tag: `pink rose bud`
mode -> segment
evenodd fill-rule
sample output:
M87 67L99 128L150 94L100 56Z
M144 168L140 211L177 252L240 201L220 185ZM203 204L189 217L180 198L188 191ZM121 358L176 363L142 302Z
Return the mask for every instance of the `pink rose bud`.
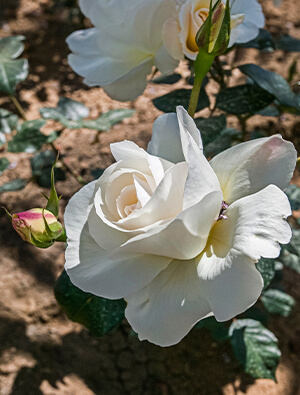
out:
M54 244L55 240L62 235L63 229L62 225L58 222L56 216L49 211L45 209L39 208L35 208L24 212L13 214L11 218L14 229L18 232L22 239L37 246L41 248L46 248Z

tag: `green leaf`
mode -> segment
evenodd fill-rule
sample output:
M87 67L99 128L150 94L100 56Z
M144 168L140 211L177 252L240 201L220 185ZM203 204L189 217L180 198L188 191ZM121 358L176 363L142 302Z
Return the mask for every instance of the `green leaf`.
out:
M278 341L274 334L263 326L260 322L249 319L242 319L233 322L230 327L229 334L234 352L237 358L244 367L246 373L257 379L262 378L267 378L276 381L275 373L281 353L277 345Z
M111 127L127 118L131 117L135 112L135 110L131 109L116 109L107 112L101 115L98 119L94 120L82 120L80 126L78 127L102 131L107 131L111 129Z
M204 152L207 157L211 157L216 155L221 152L229 148L235 144L233 143L241 139L241 132L231 128L225 128L219 135L218 137L211 142L205 146L204 147Z
M204 152L206 156L211 157L228 148L232 146L232 143L240 137L240 132L234 129L226 128L226 117L223 113L222 115L209 118L198 118L194 120L198 129L200 130L204 148Z
M273 105L270 105L265 108L257 112L258 115L272 117L279 117L281 115L280 112L277 107Z
M299 255L291 252L286 248L283 247L285 246L282 246L280 258L280 260L285 266L289 267L294 270L298 273L300 274L300 259Z
M267 131L257 129L256 130L250 131L249 136L251 141L252 140L253 140L264 137L268 137L267 133L265 132Z
M258 321L264 325L266 326L267 325L269 320L269 316L266 310L262 309L258 304L255 304L255 305L246 310L245 312L240 315L240 318L243 319L252 319Z
M26 185L27 184L26 180L22 179L17 179L10 182L8 182L0 186L0 193L22 190Z
M101 177L105 170L106 169L100 168L95 168L97 169L92 169L91 171L91 175L92 175L94 180L96 180Z
M278 49L281 49L287 52L300 52L300 40L290 36L286 34L280 36L276 43Z
M243 114L253 114L261 110L266 107L273 102L274 96L270 94L264 90L254 85L246 84L245 85L241 85L224 89L219 92L216 103L217 107L225 112L238 115Z
M291 84L294 78L298 78L296 77L297 73L298 55L296 57L291 64L289 68L288 73L287 81L290 85Z
M135 111L131 109L115 109L101 115L98 119L92 120L86 120L82 119L89 115L89 110L80 103L66 98L61 98L56 108L44 108L40 110L41 116L45 119L52 119L60 122L67 128L72 129L85 128L100 131L107 131L114 125L133 115Z
M64 97L60 97L57 107L52 107L44 108L40 109L40 115L45 119L51 119L59 121L63 124L70 120L76 121L89 116L89 109L81 103L77 101Z
M42 214L43 217L45 228L47 236L47 240L49 238L52 240L56 240L61 236L63 229L62 225L58 221L51 224L48 224L44 214L44 208Z
M12 140L8 142L8 152L23 152L32 153L38 150L40 150L44 143L48 143L48 136L46 136L40 132L40 128L45 125L45 121L40 119L36 120L23 122L20 126L18 124L17 133Z
M110 300L98 297L80 290L72 284L66 272L64 270L56 283L54 289L56 299L68 317L73 321L78 322L85 326L90 332L96 336L101 336L108 332L118 325L124 317L124 311L127 303L122 299L116 300Z
M256 263L256 267L262 276L264 283L264 291L269 286L275 275L275 259L262 258Z
M6 142L6 135L4 133L0 132L0 147L3 146Z
M56 159L56 154L51 150L47 150L38 153L31 159L31 163L32 173L36 180L39 186L47 188L51 188L51 172L52 166ZM54 170L55 179L61 181L65 181L66 177L65 173L62 168L57 168L57 166Z
M284 265L291 268L300 274L300 229L292 229L292 237L290 243L286 245L282 245L281 252L279 259Z
M204 328L208 330L214 338L218 341L224 341L228 339L228 336L229 328L222 323L215 321L217 320L213 317L209 317L207 318L202 320L198 322L195 326L195 328L200 329Z
M25 80L28 74L28 61L25 59L15 59L20 56L24 49L23 39L24 41L25 37L23 36L15 36L13 37L5 37L0 39L0 91L13 95L15 92L15 88L17 84L21 81Z
M12 133L10 132L14 130L17 128L18 120L19 119L18 116L9 111L4 109L0 109L0 132L7 134Z
M162 111L166 113L175 112L178 105L182 105L186 109L188 108L192 89L178 89L160 97L153 99L153 103L155 107ZM197 112L209 106L209 99L206 93L205 89L201 88L201 89L197 106L196 111Z
M290 184L286 190L285 191L289 199L291 206L292 210L299 210L300 208L300 188L296 185Z
M258 36L254 39L246 43L240 44L236 44L239 46L245 48L255 48L263 52L273 52L276 47L276 45L272 36L271 33L266 30L260 28Z
M170 75L163 75L154 79L150 81L151 83L160 84L167 84L169 85L177 83L182 77L181 74L177 73L174 73Z
M4 157L2 158L0 158L0 175L2 174L4 170L6 170L9 166L10 163L8 159Z
M283 77L276 73L265 70L258 66L254 64L246 64L246 65L238 66L242 73L243 73L252 79L254 83L275 97L281 105L289 107L293 107L299 109L299 106L297 98L294 92L290 88L289 84L287 82Z
M223 113L222 115L208 118L198 118L194 119L195 122L198 129L200 130L203 143L204 147L211 142L215 140L226 127L226 117Z
M261 300L268 312L274 314L279 314L285 317L289 316L292 310L295 305L295 301L293 297L278 289L269 289L265 291L261 297Z

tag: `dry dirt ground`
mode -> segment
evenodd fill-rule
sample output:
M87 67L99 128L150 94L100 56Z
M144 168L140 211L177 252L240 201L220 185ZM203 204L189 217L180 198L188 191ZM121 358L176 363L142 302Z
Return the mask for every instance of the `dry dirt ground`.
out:
M288 292L298 300L298 307L289 318L272 317L269 325L278 338L283 355L277 373L277 383L267 380L253 380L242 372L233 355L229 344L218 345L206 331L194 330L178 345L170 348L160 348L145 342L139 342L125 323L121 327L100 339L94 338L80 325L69 321L60 310L53 295L53 285L64 265L64 245L56 245L45 251L38 250L22 241L12 228L2 210L0 216L0 395L121 395L125 394L140 395L200 394L251 395L299 395L300 305L299 276L287 269L284 273L284 281ZM112 101L98 88L88 89L67 65L68 49L64 40L69 33L83 25L76 16L72 24L68 22L68 11L65 7L51 12L52 3L48 0L0 0L0 36L22 34L27 37L24 55L29 59L30 71L28 79L19 86L17 94L30 120L39 117L39 107L56 106L59 96L65 96L81 101L90 108L92 117L113 108L132 107L136 110L135 115L95 141L96 132L87 130L65 130L56 142L61 154L73 172L88 181L92 179L91 170L104 168L113 162L108 143L128 138L145 148L150 138L153 121L160 113L152 104L151 99L169 91L169 86L149 85L144 95L133 102L122 104ZM300 25L299 0L283 0L282 8L274 8L271 0L262 0L267 19L267 26L273 34L288 33L300 39ZM237 63L253 62L285 76L296 54L285 54L282 50L275 53L261 54L254 50L240 50L236 59ZM47 192L31 181L22 192L2 193L0 200L12 213L45 205L40 191ZM290 139L299 147L300 129L299 117L288 115L279 121L269 118L253 117L250 128L261 127L271 134L278 132ZM1 177L0 184L18 177L30 178L30 154L5 154L17 167L13 170L7 170ZM68 173L66 181L57 183L58 192L62 195L62 212L69 199L80 187L75 178ZM2 96L0 100L0 106L15 111L8 99ZM50 131L58 125L50 122L44 130ZM213 84L208 88L211 95L216 91ZM185 85L182 79L172 89ZM179 71L185 74L184 64ZM242 77L236 73L236 82ZM293 181L299 183L297 174Z

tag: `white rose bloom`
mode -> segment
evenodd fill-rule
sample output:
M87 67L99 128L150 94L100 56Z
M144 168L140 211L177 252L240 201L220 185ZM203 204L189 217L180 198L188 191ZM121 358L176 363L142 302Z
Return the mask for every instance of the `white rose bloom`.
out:
M162 346L168 346L178 343L199 320L213 314L218 321L229 320L253 305L260 295L263 285L263 280L254 263L262 257L275 258L280 254L280 243L288 243L291 237L291 230L285 219L291 214L290 204L282 189L286 188L291 178L296 162L296 152L292 143L283 140L280 135L260 139L240 144L221 153L208 162L203 153L201 137L194 122L182 107L177 107L177 114L166 114L159 117L154 124L152 138L147 152L132 142L125 141L111 145L111 151L117 162L108 167L98 180L87 185L72 197L66 209L65 220L68 242L66 253L66 270L72 282L81 289L99 296L111 299L125 298L128 304L125 313L127 319L140 338Z
M198 53L198 48L195 39L196 34L208 16L210 5L210 0L174 0L177 4L177 15L170 16L163 25L163 34L165 46L174 59L183 59L184 55L190 59L195 60ZM231 24L231 33L229 47L233 46L236 43L245 43L255 38L258 34L260 29L264 26L265 21L261 6L256 0L230 0ZM213 0L213 5L215 4L217 0ZM225 5L226 0L222 0Z
M173 0L79 0L79 4L82 11L94 24L94 28L77 31L71 34L66 40L72 53L68 58L69 63L75 72L84 77L84 82L90 86L102 86L109 96L119 101L133 100L144 91L147 81L147 76L151 71L154 65L164 74L170 74L176 67L178 62L169 55L163 43L162 34L162 26L166 19L175 12L175 4Z

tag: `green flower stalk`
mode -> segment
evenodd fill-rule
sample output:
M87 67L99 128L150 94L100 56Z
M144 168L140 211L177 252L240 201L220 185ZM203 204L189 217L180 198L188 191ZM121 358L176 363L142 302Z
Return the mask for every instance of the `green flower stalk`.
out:
M229 0L227 0L226 6L221 0L218 0L213 8L211 0L209 14L205 21L197 33L195 40L199 50L195 63L195 80L192 92L188 111L189 115L193 117L195 113L200 91L201 86L204 78L210 69L216 56L223 54L227 49L230 39L231 24Z

